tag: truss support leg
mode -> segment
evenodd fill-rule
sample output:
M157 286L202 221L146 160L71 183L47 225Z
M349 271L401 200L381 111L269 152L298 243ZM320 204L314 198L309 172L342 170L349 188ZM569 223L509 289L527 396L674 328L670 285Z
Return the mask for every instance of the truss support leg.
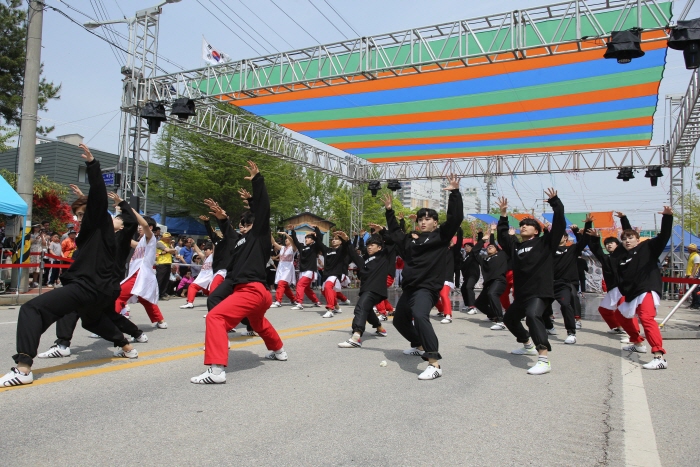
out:
M356 183L352 185L351 196L350 224L351 232L359 232L362 228L363 198L364 200L364 185Z
M674 225L680 225L680 236L674 228L670 242L669 271L672 277L684 277L685 273L685 256L683 232L684 220L684 167L671 164L670 168L671 174L670 198L669 203L674 212ZM669 299L678 299L681 294L680 289L674 286L674 284L669 284L669 288L667 293Z

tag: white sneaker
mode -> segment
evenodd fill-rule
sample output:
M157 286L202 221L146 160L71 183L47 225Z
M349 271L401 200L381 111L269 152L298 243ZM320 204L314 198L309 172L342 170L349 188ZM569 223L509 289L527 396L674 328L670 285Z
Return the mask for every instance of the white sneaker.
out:
M441 323L444 324L448 324L452 322L452 316L450 315L445 315L445 318L441 320Z
M321 317L326 318L330 318L334 316L334 313L331 311L329 310Z
M94 338L97 339L102 337L100 336L95 333L91 333L89 336L90 338Z
M114 356L117 357L133 359L138 358L138 353L136 349L133 349L127 352L124 351L122 347L116 347L116 351L114 352Z
M319 302L318 302L314 304L314 306L319 307L320 307L323 305Z
M495 323L494 325L490 327L490 329L495 331L498 330L505 330L507 329L504 323Z
M645 344L641 343L636 344L632 343L630 343L630 344L622 348L623 351L635 352L640 353L646 353L647 351L647 347Z
M247 329L245 330L239 331L240 335L243 336L257 336L257 333L254 331L248 331Z
M31 371L26 375L22 374L16 367L12 367L10 372L4 375L0 380L0 387L9 387L30 384L33 382L33 374Z
M336 306L333 311L335 313L342 313L342 311L339 306Z
M511 351L511 354L520 355L531 355L535 356L539 354L533 345L532 347L528 348L524 346Z
M478 314L476 308L472 307L467 311L467 314L472 315Z
M376 306L375 307L374 305L373 310L376 314L377 312L378 314L378 310Z
M388 319L388 317L387 316L383 314L379 314L378 317L379 321L387 321Z
M642 365L643 369L654 370L667 369L668 365L667 361L661 356L656 356L653 360L646 364Z
M340 301L339 303L343 305L348 305L348 306L352 305L351 301L348 299L344 300L346 301Z
M566 344L577 344L575 343L577 342L576 335L571 334L569 335L568 335L564 342Z
M385 329L381 331L377 329L375 331L375 335L379 337L385 337L387 336L387 332L386 329Z
M168 327L167 323L165 322L161 322L163 323L156 323L156 325L155 326L160 329L167 329Z
M607 331L608 333L613 334L617 334L622 335L627 333L620 327L616 327L618 328L612 328Z
M629 336L625 336L627 337L623 337L620 339L620 343L627 344L629 344L630 343Z
M361 341L355 341L351 339L349 339L346 341L338 344L339 349L340 348L361 348L361 345L362 347Z
M193 308L193 303L187 302L187 303L179 307L181 309L188 309Z
M551 372L551 366L549 361L538 360L536 364L527 371L528 374L537 375L545 374Z
M555 329L554 327L550 329L547 329L547 334L550 335L557 335L556 327Z
M280 302L276 301L271 304L270 308L275 308L280 307L282 306Z
M190 381L195 384L226 384L226 375L223 369L218 375L213 373L211 366L209 369L200 375L195 377L192 377Z
M132 337L128 340L133 343L135 342L142 343L147 343L148 341L148 336L144 333L143 333L138 337L136 338Z
M417 348L412 347L412 348L404 350L403 353L405 355L422 356L424 353L424 351Z
M303 310L303 305L301 304L296 304L290 309L295 310Z
M418 375L418 379L423 380L430 380L435 379L441 377L443 373L441 368L437 368L432 365L428 365L428 366L422 373Z
M281 350L276 352L272 351L267 354L265 358L268 359L273 360L286 361L288 360L288 356L286 352L287 351Z
M50 349L45 352L41 353L36 356L39 358L57 358L66 357L70 356L71 352L69 347L61 348L57 345L52 345Z
M581 329L582 328L582 324L581 320L576 320L575 324L575 328L577 329Z

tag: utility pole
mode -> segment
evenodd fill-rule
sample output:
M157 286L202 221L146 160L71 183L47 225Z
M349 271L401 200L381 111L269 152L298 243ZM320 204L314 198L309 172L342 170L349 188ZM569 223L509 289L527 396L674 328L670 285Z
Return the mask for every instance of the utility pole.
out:
M24 226L31 227L33 194L34 171L39 85L41 66L41 51L43 20L43 3L35 0L30 0L28 10L28 19L26 53L21 124L20 129L20 141L17 186L18 193L27 204L28 208ZM21 269L19 288L21 292L26 292L28 288L28 269ZM20 237L24 239L24 228Z
M495 178L491 175L486 175L484 179L484 180L486 184L486 205L487 209L486 210L487 214L490 214L491 210L491 204L492 188Z

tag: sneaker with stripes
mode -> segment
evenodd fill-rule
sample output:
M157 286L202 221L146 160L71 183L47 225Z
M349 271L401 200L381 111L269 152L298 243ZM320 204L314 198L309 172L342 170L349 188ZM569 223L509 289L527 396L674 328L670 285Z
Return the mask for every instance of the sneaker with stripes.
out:
M62 348L55 344L55 345L51 346L50 349L45 352L41 353L36 356L39 358L57 358L66 357L70 356L71 352L69 347L64 347Z
M362 345L361 341L354 341L353 339L349 339L346 341L338 344L339 349L340 348L360 348L363 346Z
M4 375L0 380L0 387L10 387L24 385L33 383L33 375L31 371L26 375L20 372L16 367L12 367L10 372Z
M195 384L226 384L226 375L223 369L217 374L215 374L213 368L209 367L205 372L198 376L191 378L191 382Z
M422 373L418 375L418 379L423 380L430 380L435 379L441 377L443 373L441 368L432 365L428 365L428 366Z

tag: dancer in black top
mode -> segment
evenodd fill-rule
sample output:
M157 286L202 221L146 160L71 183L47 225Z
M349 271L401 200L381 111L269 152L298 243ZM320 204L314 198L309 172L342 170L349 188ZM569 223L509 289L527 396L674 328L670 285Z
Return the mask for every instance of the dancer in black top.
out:
M466 243L464 247L465 256L461 264L461 269L463 282L460 290L462 294L464 304L467 308L467 314L476 314L475 302L476 300L474 289L480 277L480 266L478 261L474 255L480 253L480 248L471 243ZM477 246L484 233L480 232L477 241Z
M22 305L18 316L17 329L17 353L13 357L17 366L0 379L0 386L15 386L34 382L31 367L36 356L41 336L49 326L65 315L77 310L84 328L112 342L123 351L125 357L130 357L129 353L136 352L116 326L104 313L105 307L113 307L120 290L119 281L116 275L115 255L116 250L114 221L108 211L108 197L99 162L95 160L86 145L80 144L86 164L86 170L90 186L90 192L86 199L79 198L72 206L76 216L82 220L80 234L76 241L80 254L70 267L61 277L62 287L49 293L43 294Z
M506 326L503 323L503 312L500 298L506 288L506 276L508 261L508 256L506 252L499 250L495 240L494 234L497 228L496 224L491 225L491 232L487 249L487 254L486 258L478 254L473 255L481 266L483 278L483 289L476 301L475 307L485 313L490 320L494 323L490 329L493 330L505 330ZM476 251L480 250L483 245L483 237L477 244Z
M326 300L326 312L322 318L331 318L336 313L342 312L338 304L336 292L341 291L341 284L343 277L345 261L349 250L347 241L343 241L340 236L341 232L334 232L332 238L330 247L325 246L322 242L322 237L317 235L318 247L324 258L324 271L323 294ZM314 224L310 226L320 234L320 230Z
M386 336L386 331L372 308L387 297L386 277L390 262L390 256L383 248L383 241L380 235L372 234L366 243L366 255L362 258L353 247L346 248L351 260L358 266L357 273L361 281L360 295L354 310L354 318L352 324L353 333L350 339L337 345L341 348L358 348L362 346L361 339L368 321L376 330L375 335L382 337ZM347 235L340 233L343 242L347 244Z
M501 197L498 202L501 215L498 224L498 238L500 245L513 261L513 272L515 296L514 301L508 309L503 322L509 330L523 346L511 353L522 355L539 355L537 363L528 370L529 374L543 374L551 371L548 353L551 348L548 339L543 317L546 308L554 300L553 279L553 256L566 229L564 207L553 187L545 192L548 197L548 201L554 212L552 229L540 236L541 226L535 219L527 218L520 222L521 237L522 241L518 241L508 234L507 199ZM525 317L529 332L523 326L520 320Z
M437 212L431 209L420 209L417 214L418 225L420 232L416 238L401 231L392 207L392 198L389 193L382 197L386 210L387 226L397 245L398 253L405 261L402 286L403 292L396 306L393 323L396 328L411 344L411 348L403 352L407 355L419 355L430 364L419 376L422 381L441 377L443 372L437 360L441 359L438 340L430 320L430 311L437 301L438 295L444 283L444 252L455 234L463 219L463 207L458 178L453 174L447 178L448 184L446 190L450 191L446 221L439 226Z
M445 277L443 286L439 294L438 300L435 305L438 311L438 316L443 318L441 321L442 324L450 324L452 321L452 303L451 296L455 286L454 279L455 281L455 250L459 250L458 245L462 244L463 232L460 226L457 230L456 238L451 239L447 250L445 254L445 263L444 267L445 273Z
M299 277L296 288L296 305L291 308L293 310L299 310L303 309L303 304L304 294L308 297L315 306L321 306L321 304L311 287L318 274L318 267L317 258L320 252L320 246L322 234L316 225L313 233L306 234L303 246L299 241L290 224L288 227L289 233L296 247L299 254Z

